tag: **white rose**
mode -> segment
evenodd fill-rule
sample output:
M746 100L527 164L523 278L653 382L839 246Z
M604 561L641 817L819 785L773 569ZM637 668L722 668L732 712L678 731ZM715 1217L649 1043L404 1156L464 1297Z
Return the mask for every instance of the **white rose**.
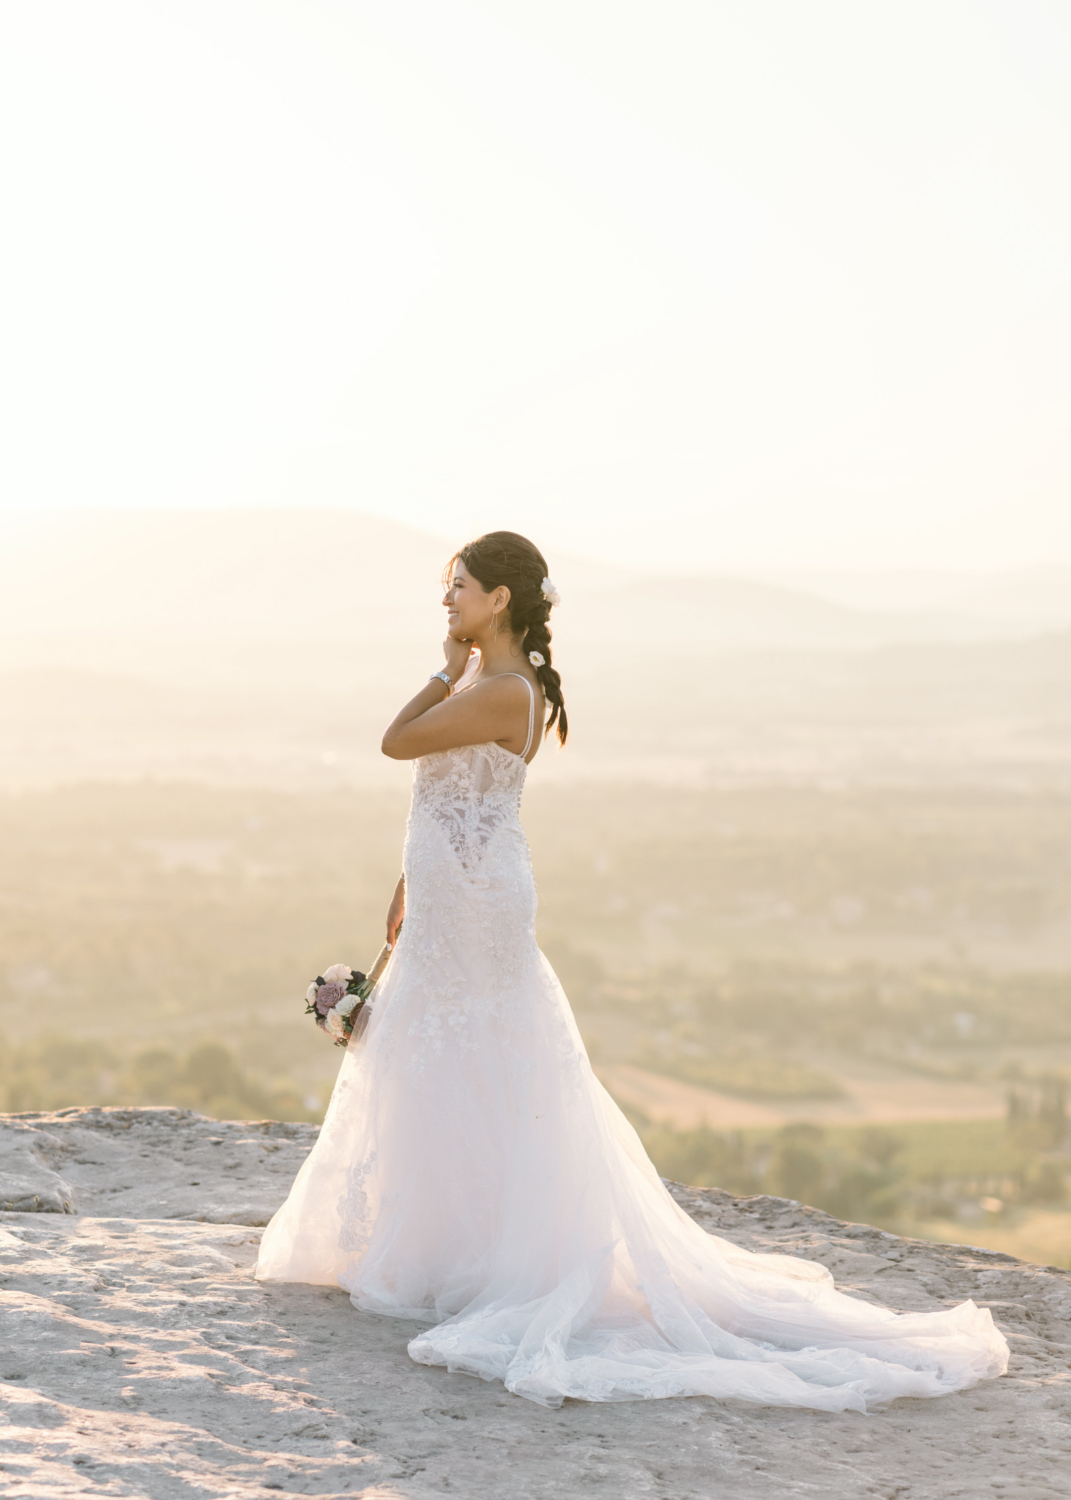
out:
M314 983L309 986L306 997L309 1004L315 1003L318 987L316 983Z
M360 997L355 994L349 995L335 1007L336 1012L344 1017L348 1017L352 1012L361 1002Z
M343 1035L345 1030L343 1018L336 1008L327 1012L324 1020L325 1028L331 1036L339 1037Z
M541 591L544 597L548 600L552 607L556 607L560 605L561 601L561 596L553 582L548 576L542 580Z
M329 983L339 983L345 986L349 981L352 975L352 969L344 964L335 964L324 971L324 980Z

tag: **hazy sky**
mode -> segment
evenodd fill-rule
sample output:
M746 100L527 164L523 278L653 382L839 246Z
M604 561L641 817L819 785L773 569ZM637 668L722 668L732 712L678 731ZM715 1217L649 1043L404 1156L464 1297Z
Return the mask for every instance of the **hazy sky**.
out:
M985 566L1071 557L1071 5L1040 0L807 0L496 0L178 0L11 0L0 9L0 186L6 222L0 250L1 503L20 506L348 505L452 535L502 523L528 528L544 545L686 569L902 564Z

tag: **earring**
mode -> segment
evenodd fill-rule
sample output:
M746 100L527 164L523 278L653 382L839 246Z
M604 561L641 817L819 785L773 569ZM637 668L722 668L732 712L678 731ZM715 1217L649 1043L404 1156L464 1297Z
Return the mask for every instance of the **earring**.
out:
M499 616L497 612L493 614L492 618L494 622L494 633L493 640L497 643L498 628Z

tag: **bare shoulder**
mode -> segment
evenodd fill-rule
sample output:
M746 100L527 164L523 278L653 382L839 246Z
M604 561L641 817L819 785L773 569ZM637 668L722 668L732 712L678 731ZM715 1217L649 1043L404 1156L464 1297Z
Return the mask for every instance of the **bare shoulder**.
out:
M514 673L495 673L481 678L465 691L474 693L478 692L490 701L492 697L498 702L507 703L513 700L528 702L528 685L530 681L526 674ZM539 691L538 683L531 683L532 687Z

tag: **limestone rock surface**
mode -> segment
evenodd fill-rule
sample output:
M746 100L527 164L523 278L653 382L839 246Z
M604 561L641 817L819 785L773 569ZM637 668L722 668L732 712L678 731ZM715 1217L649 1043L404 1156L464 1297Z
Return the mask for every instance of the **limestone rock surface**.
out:
M265 1226L284 1198L296 1172L317 1138L318 1126L268 1121L250 1123L212 1120L187 1110L171 1108L73 1108L52 1112L0 1117L0 1209L67 1213L112 1217L179 1219L258 1226Z
M596 1405L571 1402L551 1413L477 1380L415 1365L405 1353L416 1324L357 1313L340 1289L256 1283L251 1274L261 1230L315 1139L315 1126L215 1122L178 1110L82 1110L0 1117L0 1202L18 1205L0 1213L0 1497L39 1500L88 1494L182 1500L280 1495L364 1496L366 1500L424 1500L444 1496L571 1500L602 1494L628 1500L740 1500L809 1497L833 1500L975 1500L993 1495L1065 1500L1071 1485L1071 1275L988 1252L902 1239L788 1202L671 1185L677 1199L704 1227L751 1247L803 1255L826 1263L844 1291L905 1310L947 1306L968 1297L990 1307L1012 1346L1009 1376L942 1401L904 1401L867 1418L717 1404L701 1399Z

